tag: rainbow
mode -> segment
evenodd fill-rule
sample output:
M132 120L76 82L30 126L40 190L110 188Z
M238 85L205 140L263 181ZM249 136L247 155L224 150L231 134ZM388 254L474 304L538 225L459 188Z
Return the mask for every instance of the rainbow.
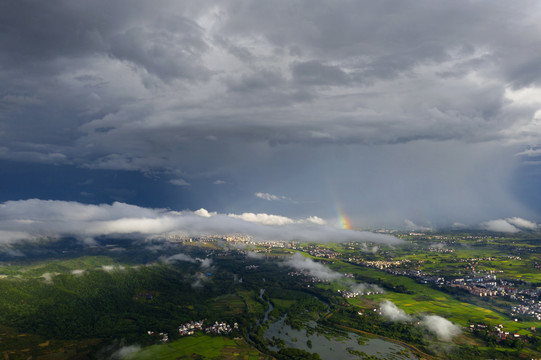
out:
M352 228L351 221L343 211L338 210L338 216L339 222L342 228L342 229L351 230Z
M340 202L339 202L335 193L334 188L331 183L327 180L329 191L331 195L334 200L334 206L337 214L338 220L339 223L342 229L348 230L352 230L353 228L350 220L342 209Z

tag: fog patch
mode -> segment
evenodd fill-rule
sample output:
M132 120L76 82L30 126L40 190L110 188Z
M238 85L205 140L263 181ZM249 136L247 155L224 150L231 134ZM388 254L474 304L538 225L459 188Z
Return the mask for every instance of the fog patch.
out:
M383 316L387 319L391 321L410 321L414 319L403 310L399 308L392 302L388 300L384 300L380 305L380 310Z
M86 237L79 239L79 241L83 246L91 247L94 247L99 246L98 242L92 237Z
M191 283L192 288L197 289L201 288L203 287L205 283L209 281L209 277L206 275L202 273L196 273L193 277L193 279Z
M12 231L0 230L0 244L9 244L22 240L30 240L34 238L34 236L26 232L22 231ZM19 223L22 225L26 224L23 222L24 223ZM23 227L25 226L20 226Z
M9 247L0 247L0 253L13 257L24 257L26 256L23 252L18 249L13 249Z
M169 257L163 258L160 259L164 260L164 261L169 263L177 261L181 261L193 263L196 263L196 260L188 255L187 255L183 253L179 253Z
M421 324L425 327L430 331L437 335L438 338L444 341L451 341L453 337L461 333L461 328L457 325L442 317L435 315L425 315L422 319Z
M141 346L137 345L130 345L128 346L124 346L117 350L111 355L110 359L128 359L134 355L137 352L141 350Z
M261 260L265 258L265 255L261 253L259 253L252 251L248 251L246 254L246 258L250 259L254 259Z
M120 265L102 265L100 269L106 272L121 271L126 269L124 266Z
M370 253L376 254L379 249L380 248L376 245L369 247L366 243L362 243L360 247L361 252Z
M385 292L382 288L377 285L373 284L363 283L353 283L349 285L351 291L354 292L358 293L361 295L368 294L366 293L371 293L380 294Z
M198 259L196 260L200 261L200 265L202 269L210 269L212 265L213 261L211 258L208 258L204 259Z
M432 231L432 228L427 226L424 226L416 224L412 221L408 219L405 219L404 222L407 230L414 231Z
M42 273L41 278L43 278L45 283L48 284L52 284L55 276L59 275L61 273L51 273L47 272L43 274Z
M297 253L283 261L282 265L288 266L296 269L300 271L307 272L311 276L315 277L322 280L328 280L326 281L336 280L343 277L343 275L330 269L326 267L322 264L314 261L311 258L305 257L298 253Z

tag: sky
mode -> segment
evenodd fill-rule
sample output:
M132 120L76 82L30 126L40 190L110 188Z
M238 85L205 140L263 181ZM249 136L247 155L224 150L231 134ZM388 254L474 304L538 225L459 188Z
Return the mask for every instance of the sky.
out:
M231 221L231 215L280 216L299 224L310 217L329 227L341 227L340 219L346 217L353 228L391 227L415 229L470 226L507 231L536 228L541 219L541 52L541 4L537 1L353 1L103 1L18 1L0 2L0 198L5 232L26 234L30 230L19 224L37 220L35 215L14 219L12 214L32 204L31 214L51 210L51 203L77 209L135 206L138 214L193 214L200 209Z

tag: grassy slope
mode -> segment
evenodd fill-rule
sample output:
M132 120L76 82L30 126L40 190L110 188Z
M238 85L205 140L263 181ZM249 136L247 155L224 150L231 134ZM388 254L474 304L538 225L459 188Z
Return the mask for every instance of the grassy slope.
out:
M243 341L238 341L223 337L212 337L205 334L200 336L193 336L182 338L169 344L155 345L145 348L135 353L128 357L129 359L140 360L152 360L157 359L170 360L187 358L192 358L199 355L206 359L259 359L263 357L258 351L252 348Z

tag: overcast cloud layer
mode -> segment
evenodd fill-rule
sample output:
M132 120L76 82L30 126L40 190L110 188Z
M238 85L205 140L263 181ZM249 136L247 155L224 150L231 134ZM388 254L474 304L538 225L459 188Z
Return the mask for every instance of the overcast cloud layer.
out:
M539 2L479 1L340 1L331 3L311 0L283 2L239 1L46 1L2 1L0 12L0 160L70 166L81 169L142 172L181 194L177 209L184 209L183 196L212 210L261 213L278 212L288 216L332 218L336 202L352 217L357 226L390 223L403 225L405 218L423 226L459 223L471 224L498 218L522 217L537 222L541 209L535 200L541 198L538 183L541 142L541 29ZM79 191L66 197L93 202L97 194L81 185ZM135 192L133 184L119 183L126 196ZM5 193L0 200L18 200ZM28 180L20 185L30 193ZM37 175L30 182L40 185Z

